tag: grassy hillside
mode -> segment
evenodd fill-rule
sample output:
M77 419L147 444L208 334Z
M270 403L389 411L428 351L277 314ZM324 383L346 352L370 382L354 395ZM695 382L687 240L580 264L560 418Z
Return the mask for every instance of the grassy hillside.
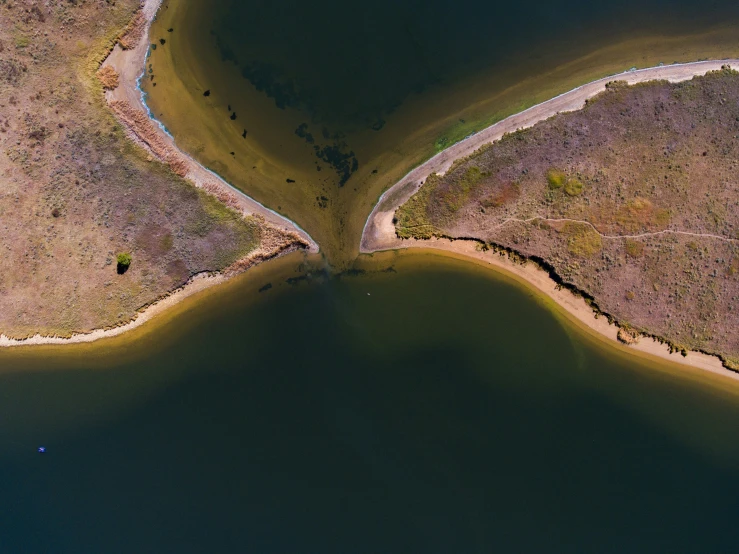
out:
M739 359L739 104L739 73L727 69L678 84L655 82L630 87L622 83L611 83L606 91L577 112L558 115L527 130L516 132L460 161L442 177L432 175L416 195L398 210L396 230L400 237L426 238L436 236L476 238L539 259L551 267L561 278L592 297L602 310L634 328L669 339L675 346L718 353L735 365Z
M262 232L258 221L244 218L173 174L130 141L107 108L95 70L135 12L139 2L133 0L36 3L0 0L0 167L0 332L17 338L36 333L66 335L127 321L140 308L185 283L195 273L223 269L259 246ZM117 262L130 259L130 266Z

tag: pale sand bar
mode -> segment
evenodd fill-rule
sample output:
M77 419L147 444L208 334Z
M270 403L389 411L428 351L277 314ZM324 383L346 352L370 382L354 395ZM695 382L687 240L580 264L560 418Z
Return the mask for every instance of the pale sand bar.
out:
M183 286L156 302L144 308L130 321L122 325L104 329L97 329L87 333L75 334L69 337L44 336L39 334L23 339L14 339L0 334L0 347L36 345L56 345L92 342L104 338L117 336L140 326L182 300L207 288L224 282L242 271L254 263L274 257L274 253L258 250L240 261L241 269L233 269L220 274L199 274L194 276ZM146 28L135 48L124 50L117 44L101 66L111 66L119 75L119 84L114 90L105 92L108 103L118 100L123 100L150 118L149 112L144 104L138 82L144 72L149 43L149 28L161 4L161 0L144 0L141 9L146 21ZM197 187L202 187L204 183L213 183L222 188L223 192L235 200L243 214L261 216L269 225L296 235L308 245L307 250L314 253L319 251L318 246L307 233L289 220L270 210L226 182L214 173L209 171L177 147L173 139L156 123L154 127L160 138L187 161L187 173L185 178ZM129 132L130 138L148 149L146 145L133 133ZM296 249L288 248L276 255L286 254Z
M144 103L138 81L145 72L146 59L149 47L149 28L161 4L161 0L145 0L142 4L142 12L146 20L146 29L135 48L124 50L118 43L101 66L111 66L119 74L119 86L106 92L106 100L110 103L116 101L124 101L151 118L151 114ZM156 121L155 130L161 140L174 150L188 162L187 175L184 177L198 187L202 187L206 182L222 187L223 192L236 199L240 208L245 215L260 215L270 224L280 229L298 234L309 246L308 251L318 252L319 247L310 236L293 222L264 206L204 167L176 146L174 139ZM141 143L134 135L133 140Z
M471 241L439 239L422 240L397 238L393 221L395 211L415 193L428 176L434 173L444 174L457 159L469 156L484 145L499 139L505 134L530 127L559 113L581 109L589 99L604 91L607 83L614 81L625 81L630 84L656 80L679 82L728 66L739 67L739 58L669 65L630 71L600 79L579 87L507 118L471 136L441 152L413 170L381 196L366 222L360 244L360 252L365 253L405 248L429 248L457 254L483 262L497 269L511 274L524 281L553 300L580 323L610 340L617 342L618 327L609 323L605 317L598 317L584 299L557 285L546 272L532 263L522 265L492 251L482 251L477 243ZM718 357L696 352L688 352L686 357L679 353L670 353L668 346L648 337L641 337L630 349L677 363L692 366L739 380L739 374L725 368Z

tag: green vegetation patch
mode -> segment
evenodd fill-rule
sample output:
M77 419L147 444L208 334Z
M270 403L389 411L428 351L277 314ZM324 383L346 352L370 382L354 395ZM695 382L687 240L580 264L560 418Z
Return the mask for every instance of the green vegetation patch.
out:
M628 255L634 258L638 258L643 256L645 247L644 243L636 240L626 239L624 244L626 252Z
M482 179L489 176L489 172L481 170L478 166L473 165L467 167L463 173L455 175L454 181L441 195L441 199L444 206L450 215L455 213L465 204L469 197L471 192Z
M619 226L621 230L628 232L637 232L641 230L653 228L662 229L666 227L669 223L671 218L670 210L663 208L656 208L650 200L641 197L637 197L630 200L616 211L613 217L615 223Z
M581 194L583 190L583 183L577 178L573 176L569 176L562 170L555 168L551 168L547 171L546 176L547 182L550 190L556 190L563 189L568 196L577 196Z
M567 242L568 251L572 254L579 257L586 258L590 257L599 252L602 248L602 237L589 225L585 224L568 222L564 228L564 233L568 235Z
M583 183L578 179L574 177L569 177L566 181L564 185L564 189L565 193L569 196L577 196L581 194L583 189Z
M117 254L117 273L121 274L125 273L129 268L132 261L132 257L130 253L125 252Z
M550 168L546 174L547 181L551 190L559 189L563 187L567 179L567 175L562 171L554 168Z
M426 239L430 238L436 234L436 227L432 225L428 216L428 208L429 198L441 179L437 174L432 174L427 179L423 187L396 211L394 220L397 236L401 238L411 238Z
M17 48L25 48L29 46L30 42L30 38L27 36L23 34L17 34L14 39L16 49Z

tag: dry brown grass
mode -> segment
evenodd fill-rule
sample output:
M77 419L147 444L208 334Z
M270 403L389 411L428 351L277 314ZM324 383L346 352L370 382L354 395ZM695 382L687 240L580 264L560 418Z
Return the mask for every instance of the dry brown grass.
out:
M118 87L119 83L119 75L112 67L108 66L104 66L99 69L96 74L104 89L109 90L113 90Z
M223 186L215 182L207 182L202 185L202 187L205 191L219 200L219 201L233 209L239 211L241 210L241 205L235 193L224 190Z
M682 83L657 82L630 87L622 84L613 85L577 112L558 115L524 131L513 133L455 165L444 177L432 176L414 197L396 212L398 237L426 238L435 235L481 239L548 262L563 280L592 296L602 310L635 329L667 339L680 349L689 348L720 354L731 364L739 360L739 261L739 202L739 73L726 69ZM478 179L467 178L471 170ZM689 232L694 236L669 231Z
M3 3L0 43L10 45L15 35L29 37L22 48L4 48L0 53L0 68L14 68L7 76L0 73L0 320L0 333L19 338L36 334L67 336L128 321L137 311L185 284L193 274L230 269L242 258L257 261L298 245L289 234L281 235L256 217L244 218L229 207L232 200L219 195L221 201L181 179L188 167L182 156L157 140L152 123L125 103L116 104L116 113L166 165L159 163L130 140L107 106L97 79L112 86L113 74L96 71L114 39L140 6L136 0L109 2L68 2L34 3L43 17L29 18L25 2ZM131 253L131 267L121 276L116 271L116 253ZM124 42L139 33L136 21L124 35Z
M187 176L189 164L183 155L169 145L156 130L156 124L141 111L135 108L125 101L118 100L108 103L116 116L130 128L134 134L148 146L156 156L167 164L173 172L181 177Z
M129 49L133 48L138 44L146 29L146 20L141 10L138 10L119 37L119 43L123 49Z

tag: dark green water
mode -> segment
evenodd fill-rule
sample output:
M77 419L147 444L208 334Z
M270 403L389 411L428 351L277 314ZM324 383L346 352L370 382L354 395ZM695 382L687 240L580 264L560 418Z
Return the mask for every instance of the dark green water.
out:
M189 10L202 24L207 25L225 63L237 65L243 78L242 90L252 85L274 100L276 108L294 108L304 113L305 121L296 133L316 148L317 157L337 170L342 187L359 166L351 134L363 130L380 131L398 107L434 88L445 87L517 64L530 65L532 74L628 37L659 34L677 35L739 20L739 4L732 0L715 0L707 5L693 0L627 0L620 2L593 2L589 0L534 0L527 2L496 2L476 0L377 0L370 2L327 0L317 3L294 0L282 2L263 1L217 0L193 5ZM239 89L217 92L238 99Z
M534 0L527 2L496 2L476 0L378 0L371 2L327 0L318 3L290 0L284 2L222 0L205 2L207 13L199 12L219 46L223 60L237 64L246 80L274 99L277 107L297 107L316 119L344 127L361 122L373 127L414 93L422 93L427 87L446 83L475 74L486 67L521 61L521 54L544 56L547 49L557 50L580 43L579 55L586 54L598 35L601 44L635 33L670 29L674 33L739 19L739 6L734 1L718 0L706 4L688 0L627 0L620 2L594 2L587 0Z
M337 552L709 552L730 551L739 539L735 516L739 507L739 404L727 394L596 351L574 338L527 293L460 263L423 258L420 263L395 265L398 272L281 284L265 271L256 278L274 286L254 299L252 280L218 293L161 328L123 347L37 355L0 352L0 495L0 552L108 553L155 552Z

